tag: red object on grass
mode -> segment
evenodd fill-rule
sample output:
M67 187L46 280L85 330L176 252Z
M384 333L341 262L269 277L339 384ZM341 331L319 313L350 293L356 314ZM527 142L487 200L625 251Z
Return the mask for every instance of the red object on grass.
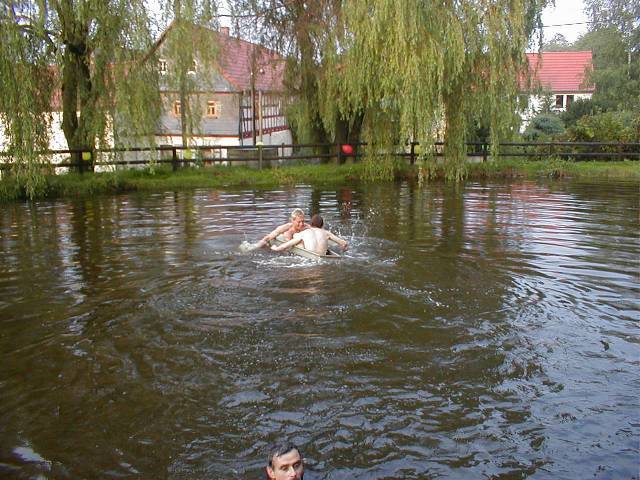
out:
M342 144L341 147L342 153L346 155L352 155L354 151L353 146L348 144Z

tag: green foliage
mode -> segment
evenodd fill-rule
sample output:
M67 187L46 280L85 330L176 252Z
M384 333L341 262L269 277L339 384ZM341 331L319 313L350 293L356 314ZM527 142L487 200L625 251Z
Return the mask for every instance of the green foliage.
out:
M556 136L564 132L564 125L558 114L546 113L542 113L533 118L528 125L524 133L524 137L528 140L533 141L538 141L548 139L551 137Z
M538 94L540 101L539 107L537 108L536 113L541 114L554 114L555 110L554 111L555 103L555 97L553 93L545 90L541 90Z
M45 36L47 19L40 14L33 15L32 23L33 35L24 35L23 26L17 19L23 16L22 9L7 7L0 8L0 128L6 138L5 149L12 154L11 158L15 165L13 178L18 189L22 185L26 185L28 194L32 195L43 187L37 164L39 151L47 147L49 127L51 122L50 105L53 94L55 75L48 65L47 57L55 53L51 45L44 42L32 42L31 37Z
M600 104L592 99L578 99L570 104L566 111L560 113L560 117L566 128L574 126L579 119L586 115L593 115L601 112L603 108Z
M40 174L42 157L37 152L48 148L51 111L62 112L62 125L68 148L91 151L96 147L110 145L114 136L117 140L146 138L151 145L161 108L155 42L152 33L147 2L143 0L60 0L53 2L38 0L13 0L0 6L0 118L8 143L6 149L13 154L15 179L18 185L25 187L29 197L34 198L45 187ZM214 0L164 0L173 19L210 20L215 9ZM181 58L181 53L176 50L175 55Z
M510 133L518 120L516 113L517 77L525 66L525 52L530 34L539 20L539 13L547 2L542 0L479 2L440 2L432 0L320 0L313 2L284 2L275 4L270 0L233 0L235 11L257 15L261 20L257 25L264 37L279 40L273 43L293 57L288 67L291 92L304 105L296 110L299 116L294 122L299 132L305 128L309 134L298 133L298 138L319 138L319 130L328 139L337 138L339 123L356 128L362 120L362 139L371 145L369 169L372 177L389 178L396 167L391 156L382 161L374 156L381 151L391 152L391 144L412 139L427 144L443 137L446 143L448 178L459 180L465 175L465 137L468 123L475 125L483 121L490 130L491 141L495 144Z
M590 17L592 30L597 30L601 28L605 28L612 27L626 34L638 27L637 22L640 17L640 6L639 2L620 0L584 0L585 11Z
M544 43L542 50L546 52L550 52L567 51L572 50L572 46L565 36L560 33L556 33L549 42Z
M617 4L613 10L611 5L603 5L611 2L591 2L593 7L592 12L593 29L575 42L574 47L580 50L593 50L593 71L589 74L588 78L596 87L593 99L601 105L605 110L624 109L640 109L640 50L638 46L640 42L640 27L632 21L631 16L635 7L636 17L640 14L639 2L631 2ZM612 11L618 12L613 16Z
M465 175L465 136L468 122L485 119L490 129L493 142L507 133L515 120L516 78L523 65L525 48L537 9L542 5L536 2L494 2L490 5L467 2L442 4L437 2L376 0L369 2L346 2L344 18L347 32L345 53L338 58L335 68L342 67L341 75L330 77L328 82L338 82L339 102L346 102L352 110L366 110L365 122L369 124L366 140L371 142L385 136L384 128L390 123L378 121L381 114L394 120L399 137L414 139L426 144L433 142L435 131L443 133L449 178L458 180Z
M360 181L367 181L367 166L363 163L348 165L310 165L260 170L238 167L187 168L173 173L170 167L157 166L153 169L127 170L105 173L92 173L43 176L46 187L37 193L37 198L49 198L91 196L102 194L114 194L132 191L170 191L189 190L197 188L272 187L280 185L313 184L347 184ZM501 157L498 161L468 164L467 174L469 178L503 178L572 177L617 178L640 182L640 171L637 161L574 162L557 159L546 161L534 161ZM446 179L449 170L444 162L430 162L427 173L423 166L398 165L394 178L418 182L421 174L433 179ZM13 176L3 176L0 180L0 203L29 198L25 189L18 184Z
M609 112L593 115L584 116L577 121L575 126L571 127L567 132L568 141L609 142L640 142L640 112L626 112Z
M505 157L495 162L475 163L469 165L469 178L562 178L566 177L577 178L602 178L619 179L640 182L640 169L637 161L583 161L579 162L553 158L542 161L533 161L520 158L513 158Z
M94 196L100 194L112 194L129 191L152 191L179 190L199 188L225 188L237 186L266 186L289 185L304 183L345 183L363 178L365 169L362 163L352 165L310 165L259 170L241 167L186 168L173 173L170 167L163 166L136 170L126 170L103 173L86 173L81 175L76 173L42 176L47 187L36 193L36 198L54 198L61 197ZM12 176L4 176L0 181L0 201L11 201L29 198L25 190L21 188Z

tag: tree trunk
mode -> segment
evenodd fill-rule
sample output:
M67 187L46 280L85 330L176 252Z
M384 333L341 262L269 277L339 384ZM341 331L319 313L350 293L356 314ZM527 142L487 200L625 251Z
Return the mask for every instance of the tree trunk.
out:
M91 74L89 66L90 60L90 51L87 46L88 29L72 18L72 11L63 8L63 32L65 48L63 55L62 82L62 99L63 117L62 126L69 150L75 151L71 153L71 161L81 171L86 169L93 170L93 154L95 147L95 139L92 133L92 124L94 120L95 92L92 87ZM88 152L91 156L89 161L83 159L83 152Z

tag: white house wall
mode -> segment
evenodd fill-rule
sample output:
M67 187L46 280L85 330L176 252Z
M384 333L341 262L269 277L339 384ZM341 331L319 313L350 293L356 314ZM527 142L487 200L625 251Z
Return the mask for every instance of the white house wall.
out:
M239 133L239 94L218 92L200 93L194 101L196 108L200 109L201 120L194 134L215 134L221 137L229 137L233 136L237 137ZM181 117L174 112L174 105L178 98L177 94L163 92L163 112L160 119L160 129L157 135L165 135L170 136L177 135L181 135ZM214 101L219 103L219 112L216 118L207 115L207 101Z
M262 141L259 134L256 135L256 143L262 142L264 146L279 146L283 144L290 145L292 142L292 137L291 130L282 130L270 133L266 133L262 135ZM244 138L242 142L242 146L253 146L253 138ZM291 155L291 147L287 148L284 148L284 152L280 154L286 156Z
M48 150L64 150L68 148L62 127L62 112L51 112L51 123L49 127L49 143ZM0 151L5 151L9 146L9 139L6 133L4 123L0 121ZM59 163L65 155L58 154L53 156L55 163Z
M61 111L51 112L51 122L49 126L49 139L48 150L54 151L59 150L68 150L69 148L62 128L63 114ZM68 160L71 155L68 153L56 153L45 156L53 165L58 164ZM4 123L0 122L0 151L5 151L9 146L9 140L6 135ZM111 122L108 122L106 139L108 147L113 147L113 137L111 127L110 129ZM95 170L98 171L113 170L112 166L105 165L105 166L96 165ZM65 167L56 169L57 174L69 170ZM107 160L106 154L100 154L104 160ZM100 158L97 159L99 164Z
M551 111L560 112L566 111L566 96L570 95L574 96L573 101L581 99L588 99L592 97L592 93L557 92L553 92L550 96L552 100L552 104ZM522 121L520 131L523 132L532 118L534 118L541 109L546 97L537 95L530 95L527 108L522 115ZM555 103L556 95L562 95L564 96L562 108L556 108Z

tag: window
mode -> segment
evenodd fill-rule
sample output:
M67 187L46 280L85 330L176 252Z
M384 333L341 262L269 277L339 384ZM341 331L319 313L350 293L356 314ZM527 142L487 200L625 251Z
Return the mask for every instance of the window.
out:
M219 115L220 107L219 103L213 100L209 100L208 102L207 100L207 116L217 118Z
M166 75L168 72L168 65L166 60L164 59L159 59L158 64L159 73L162 75Z
M563 108L564 104L563 99L563 95L556 95L555 106L556 108L561 109Z
M187 73L190 74L195 75L195 74L198 70L198 64L196 60L193 60L191 64L190 68Z
M574 99L574 95L567 95L566 98L566 103L565 107L568 109L571 104L573 103Z
M174 111L174 115L179 116L181 115L181 102L179 101L175 101L173 111Z

